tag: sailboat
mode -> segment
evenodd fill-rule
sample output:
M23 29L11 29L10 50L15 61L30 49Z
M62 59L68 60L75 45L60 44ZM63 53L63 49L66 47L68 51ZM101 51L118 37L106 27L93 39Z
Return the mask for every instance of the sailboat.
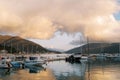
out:
M0 54L0 69L8 69L12 67L12 65L10 63L11 59L8 57L6 55L7 52L5 48L5 42L3 42L4 46L3 52L1 56Z
M120 42L119 45L119 49L118 47L119 51L118 49L118 54L115 55L115 57L114 61L120 61Z
M102 60L106 59L106 55L104 53L102 43L100 45L100 52L97 56L97 59Z
M82 55L80 61L82 63L86 63L88 60L88 56L86 55ZM81 46L80 50L81 48L81 53L83 53L82 48ZM88 46L89 46L88 40L87 38L87 42ZM88 48L89 48L90 47L88 47Z

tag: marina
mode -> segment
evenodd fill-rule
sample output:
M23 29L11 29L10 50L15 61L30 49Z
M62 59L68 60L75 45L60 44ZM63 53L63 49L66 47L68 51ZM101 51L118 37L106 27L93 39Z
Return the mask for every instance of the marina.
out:
M0 80L120 80L120 0L0 0Z
M23 58L23 61L13 61L12 59L11 62L12 63L12 61L13 61L12 67L9 68L5 68L4 69L2 67L0 68L0 80L16 80L16 79L18 80L25 80L28 79L28 80L101 80L102 79L104 80L105 79L113 80L114 79L114 80L119 80L120 79L118 75L119 75L119 71L120 71L120 62L119 61L115 61L115 60L108 60L108 59L104 59L104 58L97 58L97 55L96 58L94 59L88 56L86 57L86 56L81 56L81 58L80 59L79 62L78 61L76 62L74 61L72 62L66 61L66 59L67 57L72 56L67 54L50 54L48 55L48 54L45 54L43 55L41 54L41 55L39 55L41 57L41 59L43 59L46 62L41 64L41 63L39 65L37 65L38 63L36 63L36 61L31 61L32 63L29 65L29 64L27 64L25 65L27 58L26 58L26 61L25 58ZM36 60L35 54L34 56L33 55L29 55L29 58L30 56L33 56L32 58L32 60L35 59ZM24 55L24 57L28 57L28 55ZM33 65L33 63L36 64L36 65ZM22 67L23 65L22 64L24 64L24 67ZM21 77L19 79L16 78ZM17 55L17 58L18 58L18 55ZM24 76L24 75L27 75L27 76ZM112 75L113 77L110 77ZM36 54L38 56L38 54ZM63 59L63 57L65 58ZM19 60L21 59L19 58ZM15 59L12 57L12 58ZM114 58L114 57L111 57ZM23 55L22 56L23 57Z
M49 54L34 54L24 55L26 54L18 55L9 54L3 53L5 54L1 54L0 57L1 58L0 61L0 68L12 68L10 67L17 68L23 67L36 66L34 65L39 66L40 66L44 64L46 64L46 62L60 60L65 60L65 59L67 55L68 54L51 54L53 55Z
M115 79L113 80L118 80L120 79L119 75L120 67L120 63L116 62L103 61L98 60L92 61L88 64L89 63L72 63L72 64L63 60L59 60L61 61L57 61L47 62L47 65L45 65L45 69L43 68L39 69L35 67L22 69L13 69L11 68L10 70L4 69L5 70L1 69L3 70L0 69L0 80L17 80L15 79L20 80L27 80L25 79L30 80L101 80L101 79L105 80L106 79L111 80ZM2 71L4 72L1 72Z

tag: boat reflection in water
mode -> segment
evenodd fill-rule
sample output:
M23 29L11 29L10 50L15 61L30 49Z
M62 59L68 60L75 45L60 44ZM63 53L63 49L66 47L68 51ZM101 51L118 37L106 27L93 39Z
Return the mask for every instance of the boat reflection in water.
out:
M8 69L0 69L0 77L4 77L8 75L10 75L10 71L12 70ZM1 80L1 79L0 78L0 80Z
M31 67L26 67L29 69L29 73L39 73L40 71L47 70L45 68L41 66L42 67L33 66L29 66Z
M60 60L62 61L54 61L47 63L46 68L47 69L41 68L41 69L37 67L38 68L34 67L25 69L15 70L10 71L10 75L6 74L3 75L0 70L0 80L107 80L105 79L110 80L120 80L120 75L119 77L120 69L120 64L119 62L115 62L109 61L99 60L91 61L87 63L71 63L73 64L63 61L65 60Z
M120 63L112 62L101 60L97 60L95 61L91 61L87 63L83 63L79 64L80 63L76 63L70 64L72 63L67 63L64 61L60 61L52 62L48 64L49 68L52 69L54 74L56 78L56 80L106 80L104 79L113 80L120 80L120 75L119 77L120 69Z
M11 74L7 75L7 77L4 75L0 75L0 80L55 80L55 78L52 73L52 71L48 69L44 70L35 70L37 71L33 70L35 71L28 69L21 69L23 70L19 70L11 72ZM3 76L4 76L4 77L3 78Z
M48 64L49 68L52 69L54 74L56 78L56 80L84 80L85 75L86 71L87 65L86 63L81 64L79 63L74 63L72 64L67 62L67 63L64 61L55 61L57 62L52 62Z

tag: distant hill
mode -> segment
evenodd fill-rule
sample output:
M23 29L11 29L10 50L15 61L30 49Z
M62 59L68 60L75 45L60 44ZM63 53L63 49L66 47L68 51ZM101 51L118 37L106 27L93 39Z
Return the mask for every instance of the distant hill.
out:
M66 53L80 53L78 52L86 53L87 55L88 51L90 53L119 53L119 43L91 43L78 47L74 48L70 50L66 51ZM82 51L81 52L81 50L82 50Z
M8 52L17 53L15 52L19 53L18 52L33 53L39 52L43 53L46 52L50 52L50 51L43 47L31 41L21 38L17 36L12 37L14 36L4 36L0 35L0 50L6 49Z
M51 48L47 48L49 51L57 53L60 53L65 52L63 50L59 49Z

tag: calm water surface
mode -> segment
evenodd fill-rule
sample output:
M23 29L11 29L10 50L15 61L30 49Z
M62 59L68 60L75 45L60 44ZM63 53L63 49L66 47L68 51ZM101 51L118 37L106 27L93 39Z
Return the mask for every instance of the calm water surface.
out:
M6 70L0 69L0 80L120 80L120 62L114 62L98 60L96 61L92 61L86 64L84 63L85 64L79 63L70 63L63 61L55 61L47 63L47 65L45 65L46 69L40 68L42 69L35 68L31 70L32 69L21 69L17 70L17 69Z

